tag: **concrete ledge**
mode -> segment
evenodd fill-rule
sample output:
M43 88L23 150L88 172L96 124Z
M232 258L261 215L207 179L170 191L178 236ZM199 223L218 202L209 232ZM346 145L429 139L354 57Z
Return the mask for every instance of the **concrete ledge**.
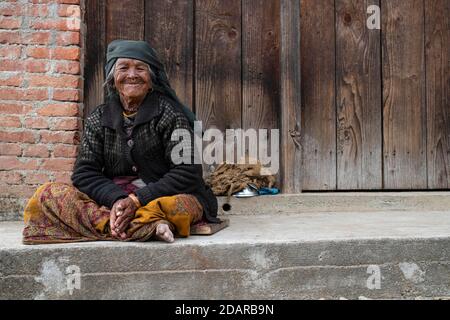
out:
M274 195L267 195L248 198L240 198L230 197L229 203L232 208L228 211L223 210L223 204L227 203L227 197L218 197L220 214L231 215L254 215L280 213L330 212L364 212L383 211L387 210L392 211L446 211L450 209L450 192L324 192L319 193L286 194Z
M0 222L0 299L41 299L263 299L342 298L355 299L359 297L378 298L450 297L450 212L366 212L342 213L317 213L294 215L232 216L230 227L212 236L194 236L187 239L179 239L173 244L154 242L141 243L103 242L27 246L20 244L22 224L15 222ZM81 273L80 289L68 290L66 268L73 265L79 268Z
M231 210L227 211L223 210L223 205L228 202L226 197L218 197L219 207L219 214L224 215L264 215L278 213L288 214L293 213L318 212L360 212L383 211L387 210L394 211L445 211L450 209L450 191L448 192L329 192L313 193L269 195L249 198L240 198L230 197ZM18 199L0 198L0 221L17 221L22 219L23 211L27 201L23 199Z

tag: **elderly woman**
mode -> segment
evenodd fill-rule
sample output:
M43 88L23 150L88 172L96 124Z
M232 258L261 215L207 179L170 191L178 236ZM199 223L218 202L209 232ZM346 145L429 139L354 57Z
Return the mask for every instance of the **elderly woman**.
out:
M85 121L84 134L72 177L73 186L61 183L47 183L39 187L26 206L24 214L25 226L23 233L23 243L28 244L100 240L144 241L155 239L173 243L175 235L184 237L189 236L190 225L199 221L220 222L217 218L217 201L211 190L203 181L201 165L174 161L171 156L173 148L181 142L170 138L176 129L188 130L193 141L192 121L196 118L189 110L181 104L169 84L165 71L154 50L145 41L115 40L109 44L107 52L106 75L106 84L110 93L105 104L98 106ZM182 152L188 152L193 157L194 151L191 143L184 143Z

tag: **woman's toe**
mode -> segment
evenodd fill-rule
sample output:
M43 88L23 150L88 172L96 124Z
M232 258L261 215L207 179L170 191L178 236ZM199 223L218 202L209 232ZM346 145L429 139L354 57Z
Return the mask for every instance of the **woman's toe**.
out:
M166 238L168 242L173 242L174 240L174 238L172 232L169 231L165 233Z
M174 240L174 238L172 233L168 225L166 224L159 224L157 227L156 234L158 238L164 241L169 242L173 242Z

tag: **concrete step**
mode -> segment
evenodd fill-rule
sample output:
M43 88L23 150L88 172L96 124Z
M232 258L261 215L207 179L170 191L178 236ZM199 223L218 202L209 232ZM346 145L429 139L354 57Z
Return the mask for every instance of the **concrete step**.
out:
M297 194L290 194L268 195L247 198L223 197L218 197L220 214L231 215L261 215L277 213L331 212L352 212L391 211L434 211L449 210L450 206L450 191L427 192L312 192ZM229 204L224 208L224 204Z
M425 192L312 192L297 194L284 194L259 196L250 198L218 197L219 207L219 214L224 215L262 215L280 213L329 212L359 212L382 211L388 210L393 211L436 211L447 210L450 206L450 192L445 191L435 192L437 191ZM23 214L23 210L26 204L26 200L8 199L4 199L0 197L0 221L18 221L22 219Z
M328 299L403 298L408 299L450 297L450 211L417 211L339 212L257 215L230 215L230 227L212 236L193 236L186 239L178 239L172 244L157 242L135 243L113 242L97 242L28 246L21 244L22 222L0 222L0 299L233 299Z

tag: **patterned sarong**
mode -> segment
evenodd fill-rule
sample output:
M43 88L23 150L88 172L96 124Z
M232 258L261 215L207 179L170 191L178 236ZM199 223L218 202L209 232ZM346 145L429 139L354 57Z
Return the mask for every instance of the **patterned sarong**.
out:
M115 241L120 240L111 236L109 223L110 217L110 211L107 207L98 205L86 195L71 185L60 183L46 183L38 188L35 193L29 200L24 212L25 227L23 231L23 244L57 243L102 240ZM167 223L171 228L175 236L188 237L190 230L190 225L201 220L203 211L201 205L194 196L185 194L163 197L154 200L137 210L134 218L125 231L128 239L122 241L146 241L153 237L158 223Z

